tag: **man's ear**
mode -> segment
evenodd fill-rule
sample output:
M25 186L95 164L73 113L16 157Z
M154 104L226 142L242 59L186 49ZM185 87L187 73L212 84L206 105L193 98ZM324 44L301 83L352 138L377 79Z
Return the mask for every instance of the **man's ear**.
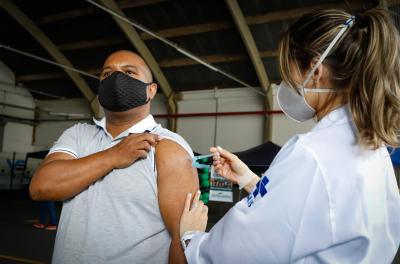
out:
M158 85L155 83L151 83L149 86L149 90L148 97L150 100L154 99L154 98L157 93Z

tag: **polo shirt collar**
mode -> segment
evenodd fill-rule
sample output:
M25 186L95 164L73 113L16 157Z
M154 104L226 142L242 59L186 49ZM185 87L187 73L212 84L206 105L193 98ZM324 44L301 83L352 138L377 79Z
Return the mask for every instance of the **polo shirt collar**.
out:
M157 125L152 115L148 115L148 116L129 128L129 129L122 133L121 134L121 135L127 132L128 134L135 133L142 133L146 131L152 131ZM109 134L106 128L106 118L104 117L100 120L96 120L98 119L93 118L94 123L99 127L101 127L108 134Z

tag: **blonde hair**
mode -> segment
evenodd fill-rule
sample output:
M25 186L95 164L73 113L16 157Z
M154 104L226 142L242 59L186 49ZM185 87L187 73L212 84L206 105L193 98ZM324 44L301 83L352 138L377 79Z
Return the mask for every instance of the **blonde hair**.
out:
M348 29L335 45L322 64L328 68L331 83L338 89L348 89L348 98L351 114L358 131L358 143L372 149L378 148L385 144L396 147L400 145L399 139L400 121L400 39L399 34L387 11L378 7L367 11L362 15L356 16L354 25ZM291 76L291 71L293 66L303 73L310 69L310 65L313 59L317 58L323 53L344 24L352 15L344 11L333 9L318 10L303 16L286 31L279 45L279 57L281 78L294 88L296 85Z

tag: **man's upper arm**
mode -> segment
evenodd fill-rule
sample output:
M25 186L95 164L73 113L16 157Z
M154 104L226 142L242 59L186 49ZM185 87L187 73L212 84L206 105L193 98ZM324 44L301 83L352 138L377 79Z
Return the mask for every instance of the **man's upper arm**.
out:
M60 160L69 160L76 159L74 156L68 153L62 152L54 152L50 154L41 162L40 166L43 166L53 161Z
M197 170L193 167L191 158L188 152L181 146L175 142L170 140L165 139L160 142L156 148L156 161L158 176L158 195L160 210L165 224L172 237L173 235L179 235L179 227L180 217L182 213L186 196L189 192L193 193L199 189Z
M74 157L77 158L79 157L78 142L79 137L78 134L81 124L77 124L73 126L64 131L62 134L54 144L50 150L48 156L50 156L54 153L64 153Z
M49 151L48 155L45 158L40 164L39 169L45 165L53 161L60 160L69 160L78 158L78 128L79 124L76 124L63 132L62 134L53 145Z

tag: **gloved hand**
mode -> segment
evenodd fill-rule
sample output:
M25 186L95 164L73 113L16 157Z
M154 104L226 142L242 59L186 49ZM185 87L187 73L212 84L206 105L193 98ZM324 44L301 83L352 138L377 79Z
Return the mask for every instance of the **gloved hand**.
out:
M215 171L221 176L234 183L240 184L239 185L240 190L247 185L256 176L258 180L258 176L253 173L244 162L243 162L235 155L230 152L225 150L220 147L213 147L209 149L211 153L212 151L214 163L213 164Z
M208 208L203 202L199 200L200 196L200 191L197 191L193 199L193 201L191 204L191 196L192 198L191 192L187 195L183 212L181 217L180 224L180 237L184 236L185 232L194 232L199 231L204 232L206 229L208 218Z

